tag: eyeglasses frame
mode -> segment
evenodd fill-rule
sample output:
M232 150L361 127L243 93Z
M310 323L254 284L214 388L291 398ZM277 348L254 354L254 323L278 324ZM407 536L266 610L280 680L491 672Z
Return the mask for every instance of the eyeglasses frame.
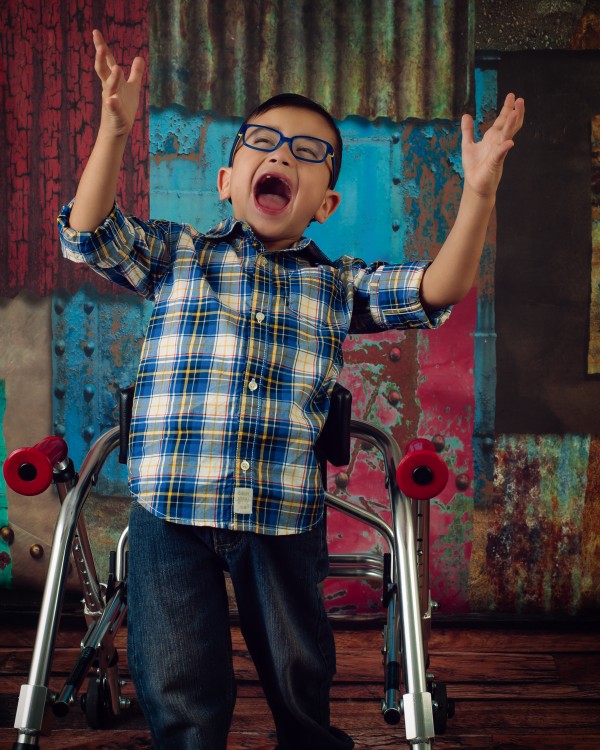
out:
M333 146L329 142L314 136L299 135L288 137L276 129L271 127L254 123L245 123L240 128L237 133L232 146L228 166L232 167L235 155L240 146L243 145L251 149L267 153L274 152L287 142L289 145L290 151L296 159L310 163L317 164L326 162L328 157L330 158L331 174L328 188L333 189L335 182L335 151ZM307 159L295 154L293 148L293 141L299 138L308 138L325 144L326 148L326 152L323 158L319 160ZM247 144L244 137L247 130L252 127L258 127L278 134L279 138L277 145L273 148L267 149Z

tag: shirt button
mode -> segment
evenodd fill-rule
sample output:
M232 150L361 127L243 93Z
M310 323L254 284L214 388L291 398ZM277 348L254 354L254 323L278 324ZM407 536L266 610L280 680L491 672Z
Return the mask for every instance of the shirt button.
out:
M251 378L253 379L249 382L248 387L250 391L255 391L258 387L258 385L254 378Z
M242 470L243 471L247 471L250 467L249 461L243 460L240 465L240 467Z
M265 316L262 312L259 312L256 314L256 318L257 322L261 323L264 321L265 317Z

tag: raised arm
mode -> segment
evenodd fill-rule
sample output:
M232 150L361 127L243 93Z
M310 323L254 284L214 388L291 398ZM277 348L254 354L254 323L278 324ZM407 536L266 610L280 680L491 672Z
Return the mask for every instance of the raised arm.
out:
M421 299L426 309L438 309L458 302L466 296L474 282L484 244L489 219L496 200L496 191L501 178L505 158L514 145L513 137L522 126L524 117L524 100L508 94L498 117L479 142L474 142L474 120L468 115L464 115L461 122L462 136L462 159L464 175L464 188L458 213L453 227L437 256L424 275L421 287Z
M94 147L80 180L70 216L70 227L78 231L93 231L100 225L113 206L119 173L127 140L133 126L139 105L141 85L145 65L142 57L136 57L132 63L129 78L126 79L124 71L116 62L102 35L98 30L93 30L93 40L96 52L95 61L95 70L102 83L102 105L100 126Z

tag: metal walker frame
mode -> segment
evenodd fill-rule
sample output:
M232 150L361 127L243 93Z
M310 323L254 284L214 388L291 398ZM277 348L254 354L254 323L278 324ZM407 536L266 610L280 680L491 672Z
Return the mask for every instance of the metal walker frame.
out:
M65 454L51 466L61 505L55 530L28 680L21 688L14 725L18 735L12 750L26 750L38 746L45 729L45 713L51 708L55 715L64 716L80 697L90 727L101 728L120 714L130 702L122 696L114 638L126 615L127 552L127 528L121 535L116 552L111 553L109 578L105 585L99 582L82 513L81 512L109 454L118 447L123 463L131 411L131 389L122 390L120 426L114 427L98 438L89 451L78 474ZM349 402L346 398L342 423L347 449L328 457L326 451L320 455L338 466L348 462L350 436L375 447L382 455L392 515L392 525L354 503L326 492L326 505L375 528L387 542L387 555L330 555L332 577L376 577L383 581L383 600L387 613L383 634L384 690L382 713L387 724L398 724L404 716L406 744L414 750L431 750L435 734L445 732L446 720L454 714L453 702L446 697L446 686L427 672L429 657L428 648L432 610L436 606L429 595L429 501L410 499L398 486L397 471L404 460L394 439L382 430L363 422L349 419ZM83 593L87 628L76 663L58 695L48 690L48 683L71 553ZM31 476L31 466L20 455L12 463L22 477ZM97 672L89 679L87 694L79 696L79 691L94 666ZM12 486L7 472L13 453L4 464L7 482ZM34 451L37 447L14 451Z

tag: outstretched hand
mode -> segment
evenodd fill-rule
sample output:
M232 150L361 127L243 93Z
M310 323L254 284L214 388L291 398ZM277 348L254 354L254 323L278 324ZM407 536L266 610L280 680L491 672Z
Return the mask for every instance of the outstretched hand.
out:
M464 115L461 122L462 138L462 159L465 183L476 193L482 197L490 197L494 195L501 179L504 161L508 153L514 146L513 138L523 124L525 108L523 99L511 93L506 96L501 112L479 142L474 141L474 123L471 115Z
M131 66L129 78L125 79L125 74L122 68L116 64L114 56L105 41L100 31L93 29L93 40L96 52L95 61L95 70L102 83L102 110L101 127L109 134L113 136L128 136L133 126L139 105L141 85L145 66L143 58L135 57Z

